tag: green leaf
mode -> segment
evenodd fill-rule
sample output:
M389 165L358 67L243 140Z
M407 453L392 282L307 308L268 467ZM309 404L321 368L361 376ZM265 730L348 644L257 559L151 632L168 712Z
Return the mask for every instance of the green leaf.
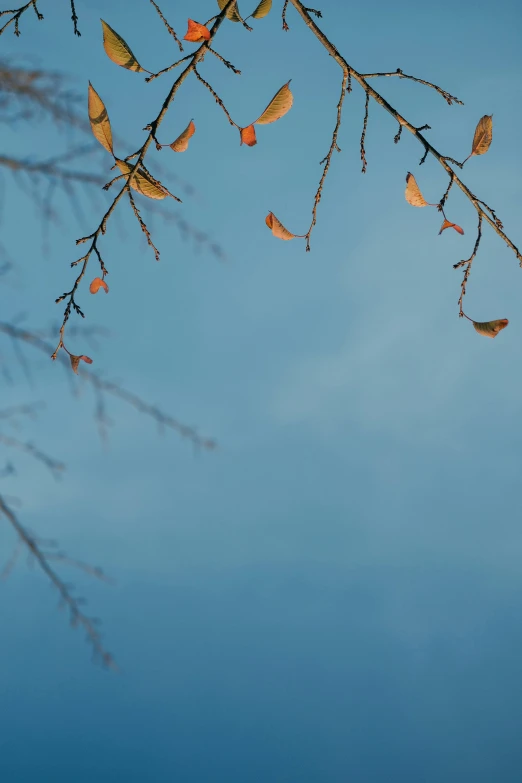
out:
M90 124L94 136L109 153L114 154L111 126L106 108L102 100L89 82L88 95L88 112Z
M226 16L230 21L235 22L243 22L242 18L239 14L237 3L232 9L227 12ZM217 0L220 11L227 5L228 0Z
M145 173L142 169L138 169L130 185L130 187L143 195L153 199L164 199L168 194L160 183L155 183L148 174ZM122 160L116 158L116 162L122 174L128 174L132 170L133 166Z
M143 72L144 70L136 59L133 53L123 38L110 27L104 20L100 20L102 25L103 33L103 42L104 48L108 56L115 64L135 72Z
M508 319L499 319L487 322L473 322L473 325L476 331L480 334L494 339L500 331L507 327L509 322Z
M255 10L252 14L252 18L259 19L266 17L270 11L272 7L272 0L261 0L261 1Z
M290 79L276 94L259 118L254 122L258 124L268 124L278 120L289 111L293 103L293 96L289 87Z

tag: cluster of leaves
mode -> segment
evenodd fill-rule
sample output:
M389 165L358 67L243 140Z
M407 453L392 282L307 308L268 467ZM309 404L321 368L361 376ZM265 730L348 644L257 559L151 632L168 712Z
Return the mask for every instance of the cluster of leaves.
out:
M126 183L124 189L130 188L149 199L160 200L169 196L180 203L179 198L170 192L145 166L143 161L145 146L132 155L122 158L118 157L115 152L112 128L106 106L95 89L89 81L88 94L88 115L92 133L105 150L111 154L114 160L114 168L118 168L121 173L103 187L107 189L116 181L123 179ZM197 76L208 88L225 110L230 123L238 129L240 136L240 145L251 147L257 143L255 125L266 125L277 121L289 111L293 103L293 96L289 86L290 80L280 88L258 118L245 126L241 126L234 121L216 94L194 69ZM83 317L83 312L74 299L74 293L92 252L97 254L101 269L101 277L95 277L90 286L90 292L95 295L101 287L107 293L109 289L105 281L108 271L97 247L98 234L105 231L106 214L98 232L78 240L78 244L92 238L91 249L71 266L82 264L82 270L73 290L65 293L55 301L59 302L68 298L58 349L63 347L69 354L73 369L76 373L79 360L90 361L87 357L73 355L65 346L63 339L63 330L72 308ZM149 73L148 81L159 75L142 67L127 42L105 21L101 20L104 50L111 61L121 67L137 73ZM186 127L172 143L161 144L156 137L157 123L147 126L158 150L167 147L178 153L187 151L190 139L196 131L196 126L192 118ZM213 37L208 27L189 18L184 41L207 44ZM217 0L221 12L231 20L245 22L240 16L235 5L228 0ZM159 252L153 244L148 230L129 192L133 210L158 260ZM265 17L271 9L271 0L262 0L251 15L255 20ZM229 66L233 67L209 47L210 51ZM138 163L131 163L138 156ZM56 358L57 350L52 357Z

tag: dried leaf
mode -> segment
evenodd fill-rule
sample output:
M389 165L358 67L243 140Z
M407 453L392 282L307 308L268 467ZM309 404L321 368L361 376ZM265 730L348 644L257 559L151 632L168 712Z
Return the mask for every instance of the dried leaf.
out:
M459 226L445 219L439 232L439 236L446 228L453 227L459 234L463 235L464 233L463 229Z
M265 220L267 226L271 229L274 236L283 240L290 240L297 236L288 231L272 212L269 212Z
M236 3L231 10L227 11L226 17L233 22L243 22L242 18L239 13L239 10ZM218 5L221 12L227 3L228 0L218 0Z
M80 358L79 356L74 355L70 354L69 356L72 369L77 375L78 373L78 369Z
M192 42L202 42L206 40L210 40L210 32L205 25L200 24L188 18L188 30L183 39Z
M484 115L478 122L475 132L472 145L472 151L470 157L474 155L481 155L487 152L492 141L492 115Z
M422 207L430 205L423 197L414 177L409 171L406 178L407 186L405 192L405 197L408 203L416 207Z
M253 146L257 144L255 129L253 124L245 128L240 129L241 145L244 144L248 146Z
M140 65L129 47L123 38L117 33L104 21L100 20L102 25L103 33L103 44L107 55L115 64L135 72L143 72L144 70Z
M93 364L93 360L89 357L85 355L77 356L69 353L69 355L71 366L74 372L78 375L79 362L82 360L89 364Z
M170 146L171 149L176 152L183 152L187 150L189 144L189 140L194 134L196 129L193 121L191 120L186 128Z
M255 122L258 124L268 124L278 120L289 111L293 103L293 96L288 85L289 85L291 80L289 80L276 94L260 117Z
M108 286L102 278L97 277L91 282L89 290L92 294L96 294L101 287L106 293L110 292Z
M507 327L509 322L508 319L500 319L487 322L473 322L473 325L476 331L480 334L494 339L500 331Z
M272 7L272 0L261 0L261 1L255 10L252 14L252 18L258 19L266 17L270 11Z
M153 199L162 199L168 195L159 182L157 185L141 168L135 175L131 183L131 188L132 188L143 195ZM129 165L126 161L116 159L116 162L120 170L123 174L127 174L132 170L133 166Z
M109 153L114 154L111 127L107 111L103 102L89 81L88 96L88 112L91 128L94 136Z

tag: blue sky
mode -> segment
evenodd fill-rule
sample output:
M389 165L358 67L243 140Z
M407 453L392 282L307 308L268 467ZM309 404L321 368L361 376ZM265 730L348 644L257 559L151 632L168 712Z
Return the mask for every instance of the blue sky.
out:
M507 317L511 324L495 341L484 338L456 314L461 276L452 265L471 253L477 218L464 198L453 192L446 213L467 233L443 232L436 210L416 210L404 201L405 174L413 170L427 200L437 201L447 182L436 161L417 166L422 150L408 134L395 146L396 123L374 104L370 105L366 176L360 174L359 143L365 99L358 87L346 98L342 128L308 255L300 241L280 243L263 224L269 208L296 234L306 231L322 159L329 145L340 85L339 70L291 10L287 35L280 30L279 3L252 35L230 23L221 29L215 48L243 71L239 78L208 58L201 67L240 125L255 119L279 87L291 77L295 106L278 124L258 128L258 146L247 150L200 83L186 81L161 128L160 139L170 143L193 116L197 129L187 154L151 153L150 167L165 165L165 183L185 201L167 207L223 246L224 262L181 238L175 227L152 221L163 259L157 265L125 203L102 243L111 293L79 296L89 321L112 332L95 350L75 336L70 348L93 356L95 368L219 441L215 453L201 453L121 404L109 407L115 424L107 447L100 443L92 415L94 401L87 386L73 396L63 370L31 352L32 387L12 358L14 385L2 382L2 407L40 399L47 403L38 420L20 433L68 464L65 477L57 484L39 464L16 457L17 475L1 482L2 493L20 498L19 519L40 534L55 537L69 553L104 567L118 583L110 587L70 574L104 624L106 642L122 669L117 675L93 666L81 634L71 630L44 578L22 560L0 591L2 642L0 649L0 771L5 781L127 781L356 783L462 781L514 783L520 779L522 543L519 494L521 465L520 270L514 256L487 227L468 287L465 309L477 321ZM494 139L489 153L466 164L463 177L474 193L496 208L514 242L520 244L521 11L514 2L460 4L376 3L356 7L334 0L322 6L324 28L351 65L363 72L397 69L435 82L466 102L454 107L421 85L390 79L372 84L415 125L430 124L429 139L447 156L466 158L478 118L494 113ZM146 86L140 76L112 65L102 49L100 15L127 40L141 64L155 71L180 56L146 1L77 1L82 38L73 37L67 5L41 1L45 22L25 16L20 37L1 36L0 55L37 57L50 68L67 72L80 92L91 81L107 105L114 132L129 141L125 154L138 148L171 83L169 75ZM18 264L10 285L0 289L2 320L26 311L25 325L40 326L60 317L53 300L69 286L76 238L95 229L102 211L86 199L80 220L58 196L64 220L49 230L50 253L41 255L41 225L30 201L4 178L2 241ZM60 151L67 141L45 125L27 130L1 127L6 150L20 155ZM161 6L179 34L186 30L184 3ZM211 0L193 0L189 14L202 22L216 10ZM8 528L1 528L0 552L8 558L14 540ZM109 155L92 166L109 175ZM182 194L181 181L194 185L194 196Z

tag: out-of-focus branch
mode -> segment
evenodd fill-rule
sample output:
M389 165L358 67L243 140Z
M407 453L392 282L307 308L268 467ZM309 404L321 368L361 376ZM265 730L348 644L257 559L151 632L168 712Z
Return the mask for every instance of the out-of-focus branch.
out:
M72 586L63 581L51 564L51 559L46 553L38 541L19 521L0 494L0 515L5 517L14 530L22 544L28 551L39 567L58 591L61 604L68 608L71 625L82 627L86 633L87 640L92 647L94 655L108 668L117 668L111 654L105 649L99 629L97 618L89 617L82 608L85 600L72 595ZM20 551L16 549L14 554L3 569L3 577L11 570ZM70 560L70 563L85 570L84 565L81 561ZM99 574L93 574L103 578L103 572ZM65 556L57 559L67 561ZM97 569L91 569L91 573Z
M96 392L110 395L125 402L136 410L155 420L161 426L175 431L182 437L188 440L195 446L211 450L217 446L213 439L204 437L198 434L194 428L183 424L173 417L117 383L106 380L94 372L90 371L86 372L80 368L77 373L90 384ZM0 332L10 337L33 347L49 356L52 351L52 345L35 333L15 326L6 322L0 322ZM58 359L64 366L70 366L70 360L65 354L59 354Z
M13 448L26 453L44 464L52 473L55 478L59 477L65 468L64 464L52 458L44 452L36 447L31 442L24 442L16 438L0 433L0 442L9 448Z

